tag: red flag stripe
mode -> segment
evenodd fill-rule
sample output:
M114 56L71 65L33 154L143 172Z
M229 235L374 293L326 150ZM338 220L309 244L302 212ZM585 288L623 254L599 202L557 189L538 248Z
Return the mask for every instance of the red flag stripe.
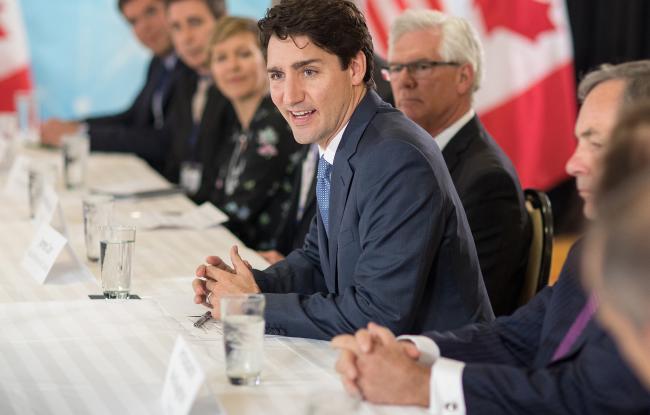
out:
M14 95L16 91L27 90L31 90L32 85L29 68L27 66L16 71L1 79L0 80L0 92L0 111L14 111Z
M375 33L374 40L379 48L383 51L387 51L387 37L388 39L386 28L378 10L377 9L374 0L366 0L366 11L369 23L370 23Z
M559 67L529 89L504 103L480 115L484 125L514 163L523 187L546 189L567 177L564 165L574 150L573 129L576 114L574 76L572 62Z
M428 0L429 6L430 8L438 10L443 10L439 0Z

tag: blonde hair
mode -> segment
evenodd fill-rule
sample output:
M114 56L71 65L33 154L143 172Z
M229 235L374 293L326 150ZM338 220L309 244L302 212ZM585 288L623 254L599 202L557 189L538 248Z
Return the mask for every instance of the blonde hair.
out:
M254 35L258 47L260 46L259 37L259 30L256 21L248 18L233 16L224 16L216 21L214 29L207 45L207 58L209 63L212 57L211 55L213 46L226 40L237 34L244 33L250 33Z

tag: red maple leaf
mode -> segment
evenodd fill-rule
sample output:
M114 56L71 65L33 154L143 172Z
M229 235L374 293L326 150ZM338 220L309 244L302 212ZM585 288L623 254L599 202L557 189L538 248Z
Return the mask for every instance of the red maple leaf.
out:
M546 31L553 31L555 27L549 18L549 3L536 0L474 0L475 5L480 9L485 27L488 34L494 29L498 27L506 28L528 38L532 41L540 34Z

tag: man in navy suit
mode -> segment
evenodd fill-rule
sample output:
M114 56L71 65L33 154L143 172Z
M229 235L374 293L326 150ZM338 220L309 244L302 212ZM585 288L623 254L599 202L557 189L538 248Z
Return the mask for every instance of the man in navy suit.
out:
M598 211L597 220L590 233L587 244L585 266L589 266L588 283L599 299L598 317L604 328L612 335L625 359L650 392L650 292L650 183L650 101L634 105L622 113L619 121L612 134L612 142L603 161L604 171L598 187ZM650 88L650 73L645 85Z
M50 119L42 125L42 141L46 144L59 146L63 136L86 130L90 139L91 151L130 152L143 158L153 167L162 172L168 148L168 140L162 129L167 125L167 114L172 98L173 86L183 69L173 50L165 16L165 6L163 0L118 0L118 7L131 26L136 37L153 54L147 72L145 84L133 103L126 111L108 116L89 118L81 122Z
M472 322L491 321L493 316L482 279L471 234L463 210L439 150L426 132L382 100L372 89L372 43L363 16L352 2L341 0L287 0L270 9L260 23L263 48L266 52L272 99L290 124L296 140L304 144L318 143L320 155L316 189L318 212L303 247L265 271L250 270L233 249L231 256L235 269L230 269L217 257L208 258L209 266L199 265L197 276L207 278L194 280L195 302L213 305L213 316L218 317L219 300L224 294L262 292L266 298L265 319L268 333L311 338L328 339L337 334L352 332L372 321L380 321L399 333L436 329L446 330Z
M384 72L393 89L397 108L428 132L440 148L465 211L474 239L482 272L492 307L496 316L511 314L516 309L523 284L530 242L530 222L518 176L510 160L484 128L472 106L474 93L481 87L483 51L478 35L468 22L459 17L449 16L434 10L407 10L392 23L389 46L389 62Z
M592 318L597 305L597 300L583 289L581 283L581 255L582 245L579 241L570 252L558 281L554 286L545 288L528 304L520 308L511 316L499 318L491 323L470 325L461 329L444 333L430 332L422 336L406 336L396 339L389 330L373 324L353 336L339 336L333 340L333 345L343 350L336 366L347 389L373 402L426 406L435 414L486 414L509 413L544 414L647 414L650 409L650 397L622 360L612 340ZM649 87L640 88L636 80L650 73L650 60L605 67L588 75L580 84L579 95L583 103L576 125L577 149L567 164L567 171L576 178L578 190L585 203L584 212L589 219L594 217L593 191L601 169L599 162L622 103L638 98L637 91L650 91Z

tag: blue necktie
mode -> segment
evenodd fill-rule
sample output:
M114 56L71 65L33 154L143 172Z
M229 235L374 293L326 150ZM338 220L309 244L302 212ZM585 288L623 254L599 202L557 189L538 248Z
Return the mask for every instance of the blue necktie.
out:
M329 230L328 228L329 214L330 178L332 165L321 156L318 165L316 189L317 200L326 233L328 236Z

